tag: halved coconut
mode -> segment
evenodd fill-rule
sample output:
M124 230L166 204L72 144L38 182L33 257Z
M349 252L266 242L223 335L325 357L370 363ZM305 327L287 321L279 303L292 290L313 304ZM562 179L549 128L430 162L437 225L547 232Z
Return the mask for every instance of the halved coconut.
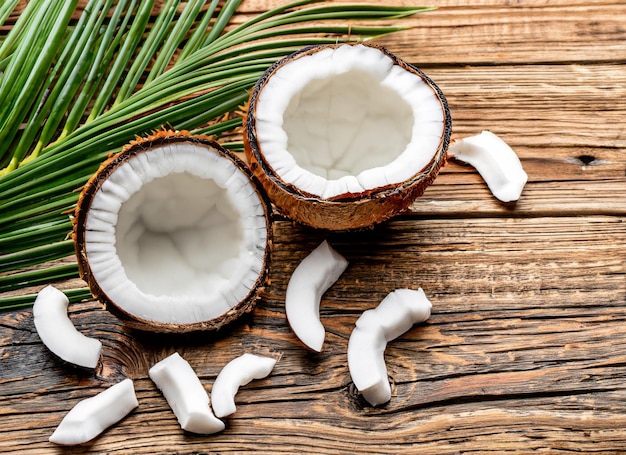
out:
M363 44L338 44L309 47L284 58L268 69L255 86L250 98L246 117L244 138L246 153L253 171L280 212L293 219L317 228L340 230L364 227L378 223L406 209L435 178L444 162L451 132L451 118L445 98L437 86L421 71L381 47Z
M193 137L187 133L162 131L152 136L134 142L104 163L83 189L77 207L74 222L74 237L80 272L95 296L134 327L158 331L181 332L219 328L252 308L266 279L270 251L269 204L264 198L262 189L243 161L207 138Z

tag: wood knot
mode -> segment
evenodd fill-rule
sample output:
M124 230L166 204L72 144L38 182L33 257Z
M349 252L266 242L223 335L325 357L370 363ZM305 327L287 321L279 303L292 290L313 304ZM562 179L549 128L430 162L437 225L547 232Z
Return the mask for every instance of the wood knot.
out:
M578 160L584 165L589 165L593 163L596 159L593 155L583 155L585 154L578 156L577 159Z

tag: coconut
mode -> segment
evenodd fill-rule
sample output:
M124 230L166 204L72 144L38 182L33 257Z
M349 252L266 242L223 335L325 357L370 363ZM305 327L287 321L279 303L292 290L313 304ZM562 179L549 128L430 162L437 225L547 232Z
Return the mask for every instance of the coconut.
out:
M148 373L150 377L165 397L177 418L182 429L197 434L212 434L224 430L225 424L213 414L210 404L210 398L199 378L189 363L176 352L175 352L150 368Z
M232 414L236 411L235 397L240 387L246 385L255 379L262 379L268 376L275 366L277 359L270 357L257 355L249 353L245 353L240 356L232 360L223 367L216 378L211 391L211 404L216 417L221 418L226 417Z
M348 266L348 261L331 246L325 239L321 244L310 253L295 269L288 283L285 295L285 313L290 326L298 338L309 348L317 352L321 352L325 337L325 329L320 319L320 305L322 296L339 278Z
M384 357L384 353L388 342L392 341L406 332L415 324L425 321L430 317L432 305L421 288L416 290L408 289L398 289L388 294L376 308L367 310L360 315L350 336L348 344L348 365L351 377L356 387L366 400L374 407L388 402L392 396Z
M245 122L244 144L247 157L253 172L259 179L279 212L295 220L316 228L342 230L366 227L379 223L404 210L432 183L444 163L451 132L451 118L445 97L435 83L416 67L405 62L384 48L368 44L337 44L308 47L282 59L268 69L254 87L249 100Z
M192 136L185 132L161 131L149 137L135 141L105 162L82 190L74 217L74 237L80 275L88 284L93 295L129 325L141 329L165 332L182 332L217 329L252 309L266 281L270 250L269 205L259 184L241 159L205 137Z

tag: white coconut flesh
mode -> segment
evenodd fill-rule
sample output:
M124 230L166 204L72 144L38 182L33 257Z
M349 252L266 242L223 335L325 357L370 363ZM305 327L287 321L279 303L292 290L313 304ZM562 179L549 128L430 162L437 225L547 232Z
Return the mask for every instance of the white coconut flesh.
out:
M216 150L190 142L175 142L160 145L146 152L136 154L115 169L94 195L86 220L85 249L93 277L107 297L124 311L141 319L168 324L192 324L217 318L232 309L249 294L262 271L267 240L267 226L263 204L249 177Z
M235 397L240 387L246 385L255 379L261 379L267 377L273 369L277 361L274 358L245 353L226 364L216 378L211 391L211 402L214 413L218 417L225 417L232 414L236 411Z
M331 246L325 239L321 244L312 251L295 269L288 283L285 296L285 310L288 321L295 334L306 346L315 351L321 352L325 337L325 330L320 318L320 305L322 296L339 278L348 266L348 261Z
M210 405L210 398L200 380L189 363L176 352L151 367L149 371L149 376L163 394L178 420L182 429L196 434L212 434L223 430L226 425L213 414Z
M302 191L324 199L334 198L346 194L356 194L403 182L418 174L430 163L440 147L444 131L444 108L438 94L422 77L401 67L379 49L362 45L342 45L293 59L276 70L261 90L256 105L256 136L266 161L283 182L293 185Z
M33 307L34 324L37 332L45 346L56 355L67 362L87 368L95 368L99 361L103 344L98 340L86 336L79 332L73 324L68 315L69 300L65 294L49 284L39 292L35 300Z
M509 145L496 135L489 131L484 131L479 134L454 141L448 151L450 156L474 167L480 174L495 197L503 202L510 202L517 201L520 197L528 178L517 155Z
M430 317L432 305L421 288L417 290L407 289L397 289L386 296L376 308L364 311L357 321L348 341L348 365L351 377L356 387L363 396L373 407L388 402L391 398L391 388L387 378L387 370L384 358L384 353L388 342L392 341L407 331L415 324L425 321Z
M50 437L48 441L62 445L75 445L85 443L93 439L109 427L119 421L139 405L137 400L133 383L131 379L125 379L94 396L79 402L70 410Z

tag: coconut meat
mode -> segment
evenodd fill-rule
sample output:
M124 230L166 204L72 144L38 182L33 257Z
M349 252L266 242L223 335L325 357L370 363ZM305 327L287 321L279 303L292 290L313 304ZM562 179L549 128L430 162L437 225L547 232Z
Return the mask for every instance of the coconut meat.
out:
M115 169L95 193L86 221L85 248L91 272L101 288L118 307L140 318L156 322L184 324L210 320L226 313L249 294L262 270L267 240L267 225L262 201L248 177L231 161L212 149L191 143L169 143L133 156Z
M421 288L417 290L407 289L397 289L386 296L376 308L365 311L358 319L350 336L348 346L348 367L353 382L361 394L373 407L388 402L391 397L391 389L387 376L387 370L384 358L384 352L388 343L403 334L415 324L427 320L430 316L432 305Z
M245 353L240 356L232 360L223 367L216 378L211 391L211 404L214 412L217 417L225 417L234 413L236 409L234 398L240 387L245 385L256 379L261 379L267 377L273 369L276 363L276 359L269 357L256 355L248 353Z
M378 49L362 45L341 45L297 58L278 68L262 89L256 103L256 132L258 141L266 160L280 179L304 192L326 199L368 191L405 181L416 175L428 165L439 148L444 130L444 109L436 92L422 77L395 64L391 58Z
M78 331L68 317L68 308L69 300L63 292L48 284L39 292L35 300L33 307L34 324L37 332L45 346L56 355L67 362L87 368L95 368L99 361L102 348L102 344L99 340L88 337Z
M458 160L471 165L477 170L495 197L504 202L512 202L518 200L528 179L527 175L517 155L509 145L499 137L490 131L484 131L479 134L454 141L448 150L448 154Z
M322 295L335 283L348 266L348 261L331 246L325 239L321 244L312 251L295 269L288 283L285 298L285 310L288 321L295 334L306 346L315 351L320 352L325 338L325 330L320 320L319 309Z
M102 433L105 429L121 420L138 405L133 383L131 379L125 379L94 396L81 401L74 406L63 419L57 428L50 437L48 441L61 445L74 445L86 443Z
M149 376L161 391L177 418L182 429L199 434L210 434L218 432L225 428L224 423L215 416L210 407L210 399L200 380L189 363L178 354L174 353L151 367L149 371Z

